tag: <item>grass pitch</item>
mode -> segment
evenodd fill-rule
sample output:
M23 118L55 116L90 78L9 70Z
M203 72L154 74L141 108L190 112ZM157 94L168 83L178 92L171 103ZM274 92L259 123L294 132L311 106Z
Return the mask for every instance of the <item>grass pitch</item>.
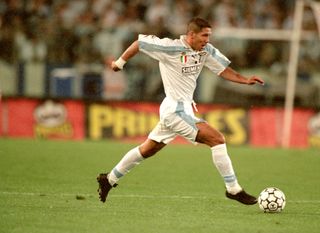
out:
M240 183L250 193L257 195L266 187L274 186L283 190L287 198L286 210L278 214L266 214L260 211L257 205L245 206L224 197L225 189L221 178L213 165L209 149L204 146L180 145L169 145L157 155L144 161L119 182L119 186L111 191L105 205L98 201L96 174L110 170L121 159L124 153L135 145L111 141L101 142L86 141L82 142L48 141L0 139L0 233L7 233L101 233L110 232L186 233L219 232L252 233L300 232L318 233L320 228L320 189L319 185L320 175L320 153L317 149L301 150L264 149L244 147L229 147L229 152Z

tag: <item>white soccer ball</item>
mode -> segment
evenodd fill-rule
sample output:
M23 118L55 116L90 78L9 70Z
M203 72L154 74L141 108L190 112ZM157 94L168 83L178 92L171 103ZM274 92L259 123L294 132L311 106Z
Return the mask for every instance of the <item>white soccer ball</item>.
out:
M259 207L262 211L272 213L281 212L284 208L286 204L286 199L284 194L280 189L273 187L268 187L270 188L265 188L260 194L258 198L258 201Z

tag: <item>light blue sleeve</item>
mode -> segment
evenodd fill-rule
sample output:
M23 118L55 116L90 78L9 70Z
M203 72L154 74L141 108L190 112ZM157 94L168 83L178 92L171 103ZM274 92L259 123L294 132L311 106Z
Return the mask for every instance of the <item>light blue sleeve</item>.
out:
M166 57L168 55L173 54L179 52L179 53L185 51L185 47L178 45L174 42L174 40L168 38L164 38L160 39L159 37L152 35L146 35L140 34L138 38L139 47L139 51L140 51L155 59L159 61L163 61Z
M206 67L210 69L214 73L219 75L226 67L228 67L231 62L227 57L223 55L220 51L210 44L208 44L205 48L205 50L208 54L205 64Z

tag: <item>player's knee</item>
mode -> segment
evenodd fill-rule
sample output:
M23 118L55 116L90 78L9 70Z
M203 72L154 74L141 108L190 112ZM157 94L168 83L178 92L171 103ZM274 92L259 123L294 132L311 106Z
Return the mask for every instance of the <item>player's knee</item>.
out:
M218 135L210 135L207 140L207 143L205 143L211 147L214 146L221 144L223 144L227 141L225 141L225 136L224 138L223 134L219 133Z
M141 150L141 152L140 152L143 157L146 158L150 157L157 153L159 151L155 149L149 149L147 150Z
M149 141L148 141L144 143L139 147L139 148L141 155L145 158L147 158L153 156L155 154L165 146L165 144L159 143L153 143Z
M222 134L217 137L213 137L215 138L212 140L212 142L214 145L224 144L225 142L225 138Z
M217 145L222 144L223 144L227 141L225 141L225 137L221 134L217 139L216 143Z

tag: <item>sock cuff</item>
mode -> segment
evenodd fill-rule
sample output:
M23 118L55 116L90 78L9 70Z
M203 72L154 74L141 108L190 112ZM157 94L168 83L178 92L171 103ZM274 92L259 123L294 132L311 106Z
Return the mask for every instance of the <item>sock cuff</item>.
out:
M223 144L221 144L211 147L212 152L227 151L227 148L225 143Z
M141 154L139 147L138 145L137 147L136 147L133 149L136 155L137 155L137 159L140 161L144 160L144 158Z

